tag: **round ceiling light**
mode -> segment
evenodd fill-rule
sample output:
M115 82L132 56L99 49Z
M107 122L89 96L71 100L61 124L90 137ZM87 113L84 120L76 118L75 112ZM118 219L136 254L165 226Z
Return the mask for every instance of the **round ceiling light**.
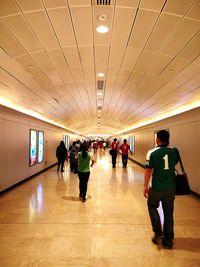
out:
M107 26L103 26L101 25L97 27L96 30L98 33L106 33L110 30L109 29Z
M104 77L104 73L98 73L97 76L100 77Z

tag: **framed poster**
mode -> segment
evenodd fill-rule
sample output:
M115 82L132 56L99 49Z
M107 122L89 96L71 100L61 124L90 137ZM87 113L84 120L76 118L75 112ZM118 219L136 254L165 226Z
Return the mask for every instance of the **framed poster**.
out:
M130 136L129 139L130 151L131 149L133 156L135 153L135 136Z
M42 163L44 159L44 132L39 130L38 131L38 140L37 138L38 142L38 148L37 161L38 163Z
M32 166L36 164L37 162L37 130L31 129L30 130L29 145L29 166Z

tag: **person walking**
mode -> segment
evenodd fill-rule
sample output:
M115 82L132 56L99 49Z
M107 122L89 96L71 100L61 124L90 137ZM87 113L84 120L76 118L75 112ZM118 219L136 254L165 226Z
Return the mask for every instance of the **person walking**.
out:
M75 175L77 173L78 165L78 149L76 145L76 141L73 141L72 145L69 148L69 153L70 165L70 169L72 173L73 171Z
M87 151L87 147L86 145L82 145L81 148L81 150L78 154L78 168L79 186L79 192L80 190L79 196L83 203L84 202L86 201L87 186L90 174L90 167L92 167L94 163L94 161L91 157L90 153ZM91 161L91 166L90 164Z
M158 245L162 242L163 247L170 250L173 246L174 232L174 224L173 213L174 209L175 189L175 166L178 162L178 157L175 149L170 147L169 146L169 132L165 130L160 130L162 131L157 132L157 137L156 139L157 147L153 149L148 151L146 159L144 178L144 188L143 193L147 200L148 209L154 234L152 241L153 243ZM158 212L159 202L161 202L164 216L164 220L163 229L162 228L159 214ZM152 175L152 180L150 180Z
M128 153L130 150L131 156L132 154L132 150L131 152L130 147L127 143L127 141L128 140L124 139L123 143L120 147L121 152L122 156L122 160L123 168L126 168L127 167L128 157Z
M111 148L112 152L111 150L112 162L113 168L115 168L116 164L117 153L118 151L118 145L117 140L115 137L113 141L111 144Z
M59 146L57 147L56 152L56 158L57 156L58 164L57 170L58 172L61 166L61 172L64 172L64 163L67 158L67 150L65 146L64 141L61 141Z

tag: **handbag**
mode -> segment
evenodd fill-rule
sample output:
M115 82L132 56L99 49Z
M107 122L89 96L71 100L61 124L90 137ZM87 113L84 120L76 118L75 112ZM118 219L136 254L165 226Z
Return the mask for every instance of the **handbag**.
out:
M109 154L112 155L113 153L112 154L112 150L113 149L109 150Z
M178 195L187 195L191 193L191 191L188 180L187 174L185 172L182 161L180 155L180 154L177 148L175 148L176 152L177 152L178 160L180 164L182 173L180 175L176 169L175 185L176 184L175 194Z

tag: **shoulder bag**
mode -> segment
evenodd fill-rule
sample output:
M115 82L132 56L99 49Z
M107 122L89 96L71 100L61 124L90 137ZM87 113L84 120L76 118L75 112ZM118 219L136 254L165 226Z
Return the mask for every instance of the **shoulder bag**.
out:
M178 160L180 164L182 173L180 174L176 169L176 178L175 176L176 182L175 180L176 186L176 190L175 194L178 195L187 195L191 193L191 191L188 180L187 175L185 172L182 161L180 155L180 154L177 148L175 148L176 152L177 152Z

